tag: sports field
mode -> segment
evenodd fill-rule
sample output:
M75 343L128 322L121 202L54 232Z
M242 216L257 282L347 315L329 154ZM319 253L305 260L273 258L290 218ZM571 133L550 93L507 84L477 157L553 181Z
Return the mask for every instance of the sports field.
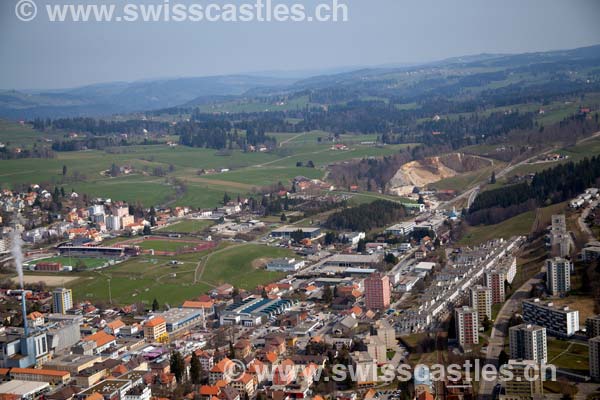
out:
M239 288L252 289L259 285L275 281L285 275L281 273L264 271L264 264L268 259L294 255L290 250L255 244L235 244L231 242L224 242L215 249L173 256L159 256L143 255L101 270L62 274L63 280L59 280L57 284L64 284L73 289L75 298L79 300L84 300L108 302L111 296L114 304L129 304L142 302L149 305L155 297L162 304L167 303L174 307L188 299L192 299L223 283L229 283Z
M40 262L58 262L65 266L71 266L74 268L78 267L82 269L93 269L104 266L105 264L109 263L109 259L105 258L85 257L77 257L59 256L36 260L29 263L30 265L34 265Z

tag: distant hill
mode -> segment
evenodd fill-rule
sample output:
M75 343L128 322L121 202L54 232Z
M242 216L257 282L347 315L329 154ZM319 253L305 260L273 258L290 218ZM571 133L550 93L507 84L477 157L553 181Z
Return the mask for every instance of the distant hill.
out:
M108 83L63 90L22 92L14 91L0 91L0 117L15 119L30 119L38 117L102 116L179 107L191 108L211 103L226 103L236 99L248 100L281 96L290 99L310 94L310 103L323 105L342 104L358 100L394 99L394 103L414 103L435 95L447 97L463 95L469 97L468 89L477 87L482 91L489 89L498 89L496 83L504 82L499 86L512 98L518 98L518 90L537 90L536 86L542 81L563 87L555 89L565 91L588 83L574 79L586 75L595 75L600 61L600 45L575 49L519 54L484 54L459 57L419 65L387 66L350 70L343 68L315 76L296 78L278 72L272 72L276 77L257 75L235 75ZM599 84L595 78L590 82L594 87ZM579 75L570 75L575 70Z
M214 96L225 96L240 95L252 88L275 87L291 84L293 80L276 78L236 75L224 76L170 79L132 82L121 82L93 85L72 89L24 93L17 91L0 91L0 116L12 119L29 119L38 117L97 116L159 109L172 107Z

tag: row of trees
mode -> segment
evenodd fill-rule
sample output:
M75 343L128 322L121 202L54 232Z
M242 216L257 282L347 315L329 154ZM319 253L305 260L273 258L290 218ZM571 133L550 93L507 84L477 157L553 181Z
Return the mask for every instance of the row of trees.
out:
M367 231L385 226L406 216L406 210L401 204L385 200L376 200L374 202L344 209L329 216L324 225L329 229L338 230Z

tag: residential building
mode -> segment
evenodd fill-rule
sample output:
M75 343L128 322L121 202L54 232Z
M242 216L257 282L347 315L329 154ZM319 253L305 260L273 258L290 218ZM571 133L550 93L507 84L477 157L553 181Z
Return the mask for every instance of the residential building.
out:
M528 324L522 324L509 328L510 359L517 359L532 360L538 363L545 363L547 360L547 351L546 328L540 326Z
M478 344L478 333L479 329L478 314L477 310L471 307L464 306L455 310L456 329L458 340L461 346L469 346L474 344Z
M116 345L116 337L108 334L104 331L101 330L91 335L87 336L82 339L85 342L90 342L95 343L94 354L100 354L104 351Z
M486 286L492 290L492 304L499 304L505 302L505 287L506 275L504 271L499 269L495 269L485 273L485 280Z
M121 229L121 220L118 216L112 215L108 216L107 215L105 219L106 227L107 229L113 231L117 231Z
M593 338L597 336L600 336L600 314L586 318L586 333L588 338Z
M364 283L365 291L365 304L368 309L382 310L388 308L390 304L391 291L390 286L389 277L378 273L375 273L365 279Z
M228 358L224 358L217 363L210 369L209 374L209 381L210 385L214 385L217 382L223 380L229 382L230 378L230 373L233 372L234 363Z
M384 319L380 319L375 322L376 335L381 339L388 349L395 348L398 343L396 339L396 333L394 327L390 325L388 321Z
M513 379L504 381L505 390L505 394L500 395L500 399L507 400L524 400L538 398L543 398L543 381L544 377L539 365L534 360L510 360L507 366L513 375ZM536 375L538 379L533 379Z
M166 322L163 317L158 316L151 319L144 324L144 337L149 340L158 341L167 336Z
M57 288L52 292L53 300L53 312L62 314L66 314L67 311L73 308L73 298L71 289L61 288Z
M554 306L553 302L543 303L538 299L523 301L522 305L523 311L523 318L526 323L533 324L545 327L548 334L564 337L569 337L575 334L579 329L579 314L578 310L572 310L567 307L563 307L559 308Z
M378 336L369 336L366 340L367 347L367 351L372 358L379 364L387 361L387 347L385 342L381 340Z
M600 381L600 336L596 336L595 338L590 339L588 343L589 345L589 362L590 376L595 380Z
M550 294L556 296L564 295L571 290L571 286L570 275L572 267L571 261L558 257L546 260L547 274L547 289Z
M354 352L350 354L351 361L355 370L363 372L357 376L357 381L356 383L359 387L364 386L370 386L376 383L377 379L377 364L375 359L367 352Z
M492 315L492 289L488 287L478 285L470 289L470 306L476 309L478 313L478 319L482 324L486 317L491 321Z

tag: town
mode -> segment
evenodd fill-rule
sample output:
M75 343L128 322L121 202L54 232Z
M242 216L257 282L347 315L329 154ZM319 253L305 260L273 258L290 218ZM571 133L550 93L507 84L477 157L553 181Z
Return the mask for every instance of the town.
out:
M75 399L243 399L266 398L406 399L499 397L504 398L562 398L548 391L544 375L534 382L491 380L477 383L463 374L438 380L431 379L422 365L478 360L506 364L520 377L530 365L558 364L557 375L589 391L600 377L600 315L593 314L593 300L582 302L583 310L568 306L578 277L574 264L589 265L600 259L600 245L591 235L584 245L569 231L565 214L552 215L540 238L521 236L492 239L473 246L454 244L453 229L462 217L453 207L449 212L434 192L421 193L401 204L380 200L360 208L385 207L395 221L367 232L333 228L331 212L344 213L330 208L307 219L292 219L301 209L293 200L302 197L302 204L330 202L329 196L311 193L304 177L297 177L294 192L282 189L270 194L265 202L286 201L291 205L277 220L247 199L224 198L223 206L215 209L137 207L109 199L81 199L76 192L50 191L33 184L24 192L2 191L2 209L11 222L3 229L1 248L6 269L15 263L20 276L4 282L1 374L0 393L20 398ZM250 275L260 273L257 286L239 285L240 280L222 279L191 295L161 297L157 289L120 293L123 283L117 272L134 265L142 269L155 267L163 272L156 282L169 284L192 259L201 261L185 279L202 280L199 270L208 268L207 258L238 247L259 247L243 280L256 281ZM592 187L568 203L564 212L580 218L585 233L590 231L600 192ZM381 376L381 368L421 365L421 372L407 382ZM338 364L369 371L353 381L334 382L332 367ZM533 271L525 271L525 254L541 239L542 260ZM106 294L87 297L84 285L101 280L106 277ZM211 268L228 269L227 265L219 264ZM334 202L349 200L351 194Z

